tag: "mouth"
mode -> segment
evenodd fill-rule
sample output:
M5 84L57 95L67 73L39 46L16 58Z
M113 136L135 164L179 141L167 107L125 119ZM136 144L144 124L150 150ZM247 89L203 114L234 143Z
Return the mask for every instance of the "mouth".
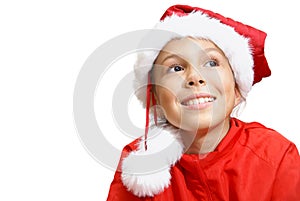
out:
M189 96L182 101L181 100L181 105L188 107L192 109L202 109L210 105L216 100L216 97L213 96L209 94L195 94L197 95L193 95Z

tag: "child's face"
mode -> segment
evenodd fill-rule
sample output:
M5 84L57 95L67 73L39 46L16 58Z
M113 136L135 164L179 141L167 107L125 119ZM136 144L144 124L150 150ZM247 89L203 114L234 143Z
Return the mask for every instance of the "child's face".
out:
M231 68L227 59L219 48L213 43L207 40L195 39L187 37L181 39L171 40L162 50L156 60L153 72L155 87L155 94L158 104L163 108L165 116L169 122L175 126L184 130L192 131L207 130L208 128L217 126L229 120L230 114L235 106L240 102L240 94L236 88L235 82Z

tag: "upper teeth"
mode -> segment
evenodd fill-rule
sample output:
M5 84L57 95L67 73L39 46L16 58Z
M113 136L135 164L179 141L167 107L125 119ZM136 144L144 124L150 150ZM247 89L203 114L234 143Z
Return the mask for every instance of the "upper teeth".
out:
M185 105L194 105L201 104L214 101L214 98L210 97L202 97L198 98L192 99L188 101L183 103Z

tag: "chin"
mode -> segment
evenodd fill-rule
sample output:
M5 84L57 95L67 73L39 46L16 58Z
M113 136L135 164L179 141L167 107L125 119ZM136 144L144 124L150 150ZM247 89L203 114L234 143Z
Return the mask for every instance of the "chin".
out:
M211 123L211 118L185 118L178 127L182 129L183 130L189 131L194 132L192 131L197 132L199 130L206 130L210 128L212 121Z

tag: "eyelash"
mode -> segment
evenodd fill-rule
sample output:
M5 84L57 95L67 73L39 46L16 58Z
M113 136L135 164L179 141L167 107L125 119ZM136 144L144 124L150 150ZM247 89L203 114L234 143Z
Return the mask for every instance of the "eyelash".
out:
M214 62L217 64L214 66L211 67L215 67L219 66L219 62L217 58L213 56L210 56L210 59L205 62L203 66L204 66L209 62Z
M178 72L180 71L175 71L174 68L178 66L182 68L182 70L181 71L185 69L182 65L178 64L173 64L169 66L168 72L172 72L170 71L174 70L174 72Z
M205 62L203 66L204 68L206 64L210 62L214 62L216 63L215 66L211 66L211 68L219 66L219 64L218 59L213 56L210 56L210 59ZM182 68L182 70L180 70L180 71L184 71L185 68L180 64L173 64L169 66L168 72L172 72L170 71L174 70L174 72L180 72L178 71L175 71L174 68L178 66Z

